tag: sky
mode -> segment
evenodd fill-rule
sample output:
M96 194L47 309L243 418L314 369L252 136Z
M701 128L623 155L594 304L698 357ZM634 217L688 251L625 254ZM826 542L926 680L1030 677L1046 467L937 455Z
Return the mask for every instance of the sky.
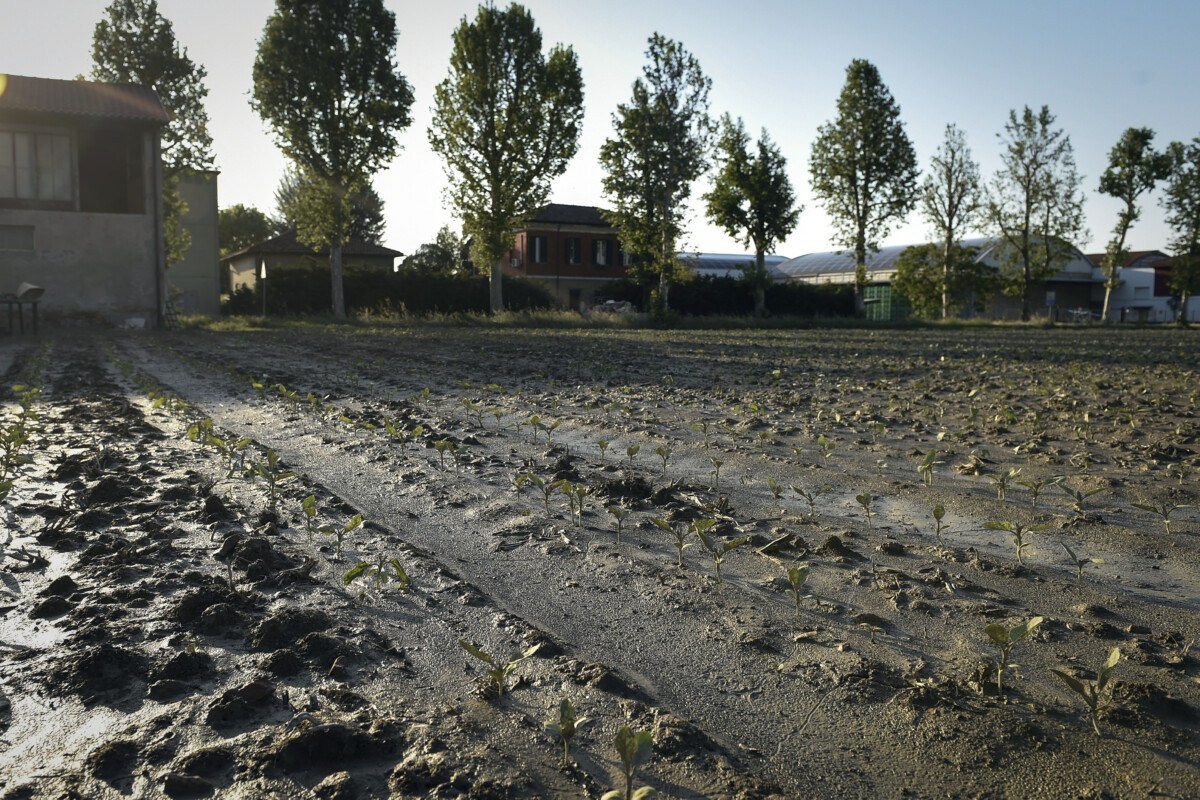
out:
M710 114L741 117L753 135L765 127L783 152L802 211L796 230L775 251L787 257L839 248L829 218L809 188L808 157L819 125L832 119L850 60L863 57L876 65L898 104L922 168L928 164L950 122L962 129L986 180L1000 167L998 135L1012 110L1046 105L1070 138L1086 192L1087 239L1076 243L1086 252L1103 252L1120 205L1096 190L1111 149L1127 127L1151 127L1159 145L1200 136L1200 86L1195 59L1195 32L1200 29L1200 4L1192 0L1056 0L992 2L973 0L791 0L604 0L527 0L548 49L557 42L575 48L582 71L586 110L578 153L551 191L552 202L604 206L598 150L612 134L612 112L627 99L645 63L646 38L656 32L678 41L695 56L712 83ZM159 0L159 8L194 61L204 66L222 209L241 202L273 214L275 189L287 165L268 127L249 106L253 60L273 0ZM452 31L479 6L462 0L385 0L400 29L395 65L414 87L413 124L397 138L403 149L373 181L385 203L386 245L408 254L432 239L441 225L461 226L444 200L445 175L427 140L434 87L447 77ZM90 72L92 33L109 0L0 0L0 72L65 79ZM705 220L700 195L710 187L707 174L693 188L688 233L680 248L712 253L744 253L747 248ZM1135 250L1166 249L1169 232L1155 191L1146 201L1126 244ZM930 228L915 211L879 244L896 245L927 241Z

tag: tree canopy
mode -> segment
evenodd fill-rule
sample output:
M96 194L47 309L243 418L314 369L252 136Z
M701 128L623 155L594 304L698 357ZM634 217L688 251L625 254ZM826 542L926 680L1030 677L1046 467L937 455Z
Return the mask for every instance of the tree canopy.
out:
M445 195L464 224L464 232L473 239L475 261L489 269L490 303L493 313L504 310L501 257L513 246L515 229L546 204L553 179L562 174L577 151L583 116L583 82L575 51L557 44L547 55L542 52L542 36L529 11L515 2L504 10L481 5L473 22L464 17L452 37L453 44L448 77L436 87L432 122L427 134L432 148L442 159L449 184Z
M793 231L803 207L796 207L794 190L786 171L786 160L764 128L752 152L749 137L740 118L735 123L727 113L722 118L715 150L716 171L710 191L704 195L708 218L735 239L755 249L755 263L743 270L745 278L755 293L756 314L765 313L765 291L772 281L765 265L765 255Z
M1168 247L1173 256L1171 267L1170 288L1181 297L1177 321L1186 326L1189 298L1200 290L1200 137L1196 137L1190 143L1172 142L1167 151L1170 167L1163 198L1159 201L1167 213L1166 220L1172 232Z
M252 106L269 125L282 152L309 177L327 187L323 192L306 192L297 229L300 240L314 247L330 246L332 308L336 318L346 316L342 279L342 246L348 238L351 215L348 197L398 153L396 133L408 127L414 91L393 62L398 36L394 14L379 0L276 0L276 9L266 24L253 68Z
M1099 191L1120 200L1123 205L1100 267L1106 279L1102 319L1108 321L1111 294L1121 285L1119 274L1129 254L1125 241L1129 230L1141 214L1136 201L1142 194L1150 192L1157 182L1167 177L1171 168L1170 155L1154 151L1152 144L1155 134L1150 128L1128 128L1110 152L1109 163L1100 180Z
M1055 274L1069 258L1075 242L1085 238L1082 208L1084 199L1069 137L1063 130L1054 128L1055 118L1044 105L1036 115L1027 105L1019 118L1014 109L1000 134L1002 167L995 174L988 192L986 212L990 229L1003 242L995 251L1001 263L1001 279L1006 293L1022 298L1022 320L1030 319L1033 290Z
M270 238L276 231L271 219L263 212L252 206L237 204L227 208L220 209L218 213L218 233L220 253L222 257L242 250Z
M855 255L856 308L863 308L863 289L867 283L866 258L868 251L878 251L880 240L886 237L892 225L902 221L917 201L919 172L914 149L900 118L900 107L882 81L878 69L868 61L855 58L848 67L846 83L839 97L837 118L820 126L812 147L809 167L812 190L831 218L837 243Z
M893 289L908 298L916 315L924 319L946 318L967 304L972 304L980 310L996 291L996 271L985 262L978 259L977 248L965 246L956 241L950 245L949 258L944 241L906 248L899 256L893 281ZM947 273L946 264L951 267Z
M292 229L298 230L305 218L332 204L328 184L307 176L301 168L286 169L274 193L277 214L274 224L277 232ZM378 245L382 244L386 228L384 213L384 204L369 179L363 181L346 195L349 217L345 233L347 240L354 239Z
M600 161L605 173L602 182L603 190L613 207L605 216L617 227L623 250L636 258L631 273L640 284L657 278L660 302L666 305L670 283L688 274L677 259L677 242L683 234L691 185L708 167L706 155L713 128L708 114L711 80L704 75L697 60L679 43L656 33L650 36L643 75L634 81L631 102L619 105L613 116L614 135L601 146Z
M402 269L424 275L452 275L462 268L465 245L464 240L448 226L443 226L436 234L434 241L421 245L415 252L404 259Z
M936 239L940 244L940 268L936 273L925 273L940 285L940 318L948 319L954 307L953 296L962 289L956 286L960 263L958 259L965 254L960 242L966 232L977 222L983 199L979 167L972 157L963 132L951 123L946 128L943 142L931 160L930 168L920 190L920 206L923 218L932 226ZM971 271L973 263L961 265Z

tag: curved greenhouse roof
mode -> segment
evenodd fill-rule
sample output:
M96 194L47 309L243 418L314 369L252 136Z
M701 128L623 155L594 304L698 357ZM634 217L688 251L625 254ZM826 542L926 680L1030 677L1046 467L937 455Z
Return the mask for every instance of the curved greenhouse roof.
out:
M728 254L679 252L679 258L697 275L703 277L741 277L743 265L754 262L755 256L751 254ZM787 275L779 269L780 265L790 260L783 256L767 255L764 260L766 268L776 282L787 280Z

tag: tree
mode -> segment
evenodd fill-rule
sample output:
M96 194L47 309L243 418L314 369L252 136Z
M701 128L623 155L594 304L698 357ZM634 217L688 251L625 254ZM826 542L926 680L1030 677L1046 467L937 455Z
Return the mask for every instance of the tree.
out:
M1166 220L1173 234L1168 246L1174 257L1171 266L1170 288L1181 297L1177 321L1182 326L1188 324L1188 304L1191 295L1200 292L1200 137L1195 137L1189 145L1174 141L1166 150L1171 164L1164 195L1159 201L1167 213Z
M686 205L694 181L707 169L706 153L713 129L708 114L711 80L704 75L697 60L681 44L655 33L649 39L643 76L634 81L631 103L619 105L612 117L616 135L601 146L600 161L606 173L602 180L603 191L614 207L605 216L616 226L623 249L636 259L631 273L640 284L657 278L659 303L666 307L670 283L688 274L677 258L677 242L684 232Z
M931 160L930 170L921 188L920 205L923 216L933 227L937 240L941 242L940 272L940 318L949 318L955 292L961 289L955 285L960 264L958 258L966 252L959 244L965 233L976 221L982 205L981 179L978 164L973 160L963 132L950 123L946 128L943 142ZM961 265L971 271L973 260L968 264Z
M945 318L971 299L978 308L984 298L991 298L996 289L996 270L978 258L978 249L953 242L948 253L944 241L906 248L899 256L892 288L909 299L917 316L926 319ZM951 272L946 272L946 263L951 264Z
M434 119L427 133L433 151L442 157L449 184L445 194L463 220L465 234L473 239L477 262L489 267L490 307L493 313L504 311L501 258L514 244L514 230L547 202L552 180L563 172L577 151L583 116L583 84L576 54L570 47L556 46L546 56L542 51L542 36L530 13L515 2L505 10L481 5L473 23L464 18L454 33L449 75L435 90Z
M837 119L820 126L813 144L809 167L812 189L832 219L837 243L855 255L855 307L860 313L864 306L863 290L867 282L866 259L868 251L879 251L879 241L887 235L892 224L902 221L916 203L918 170L915 152L900 119L900 108L881 79L878 69L868 61L855 58L847 68L847 80L839 98Z
M422 275L452 275L462 267L464 242L449 226L443 226L437 233L434 241L420 246L416 252L404 259L401 266L405 269Z
M203 104L208 91L203 82L207 74L204 67L194 63L175 38L172 23L159 13L156 0L113 0L94 29L92 53L93 64L91 76L96 81L140 84L154 88L171 120L162 133L164 236L167 267L182 260L191 244L191 235L181 226L188 209L179 192L178 179L182 171L211 169L213 164L212 139L207 130L208 117Z
M277 232L294 229L298 230L309 208L321 209L331 204L327 185L306 175L301 169L293 168L285 171L275 192L277 217L274 222ZM383 214L384 202L378 195L369 180L364 180L361 186L351 191L346 195L349 217L346 237L378 245L382 243L386 227L386 221Z
M772 280L765 266L765 255L794 230L803 207L796 207L794 190L786 172L786 160L763 128L754 155L749 150L749 138L740 117L735 123L727 113L721 120L721 133L716 145L716 172L710 192L704 195L708 218L745 246L754 246L756 262L744 270L744 276L754 291L756 312L760 316L765 313L765 292Z
M1022 298L1022 320L1030 319L1032 290L1054 275L1069 260L1074 241L1085 238L1082 208L1084 200L1069 138L1062 129L1053 129L1055 118L1044 105L1037 115L1027 105L1020 118L1012 110L1002 133L997 135L1002 145L1002 168L995 173L987 198L987 217L989 226L1002 243L997 250L1005 292Z
M1110 152L1109 165L1101 177L1098 191L1116 198L1125 205L1119 213L1113 237L1108 244L1101 268L1106 280L1102 320L1108 322L1111 293L1121 286L1119 274L1130 252L1125 248L1126 234L1141 214L1136 202L1139 196L1153 190L1155 183L1167 177L1171 168L1171 160L1167 154L1157 152L1151 147L1155 133L1150 128L1128 128Z
M392 63L398 36L394 14L385 8L382 0L276 0L276 10L267 21L253 68L252 106L270 126L283 153L325 190L305 193L297 230L299 240L313 247L330 247L332 310L336 318L345 318L341 250L348 237L351 218L349 196L367 185L370 177L398 153L396 133L409 126L413 89Z
M218 211L218 233L220 252L222 257L262 242L274 235L274 227L272 221L266 214L254 207L238 204Z

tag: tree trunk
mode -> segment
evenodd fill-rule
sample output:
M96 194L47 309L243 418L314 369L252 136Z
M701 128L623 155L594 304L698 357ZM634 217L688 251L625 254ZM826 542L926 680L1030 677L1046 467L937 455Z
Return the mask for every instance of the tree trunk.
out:
M1112 291L1111 283L1106 283L1101 319L1101 323L1108 324L1109 320L1110 302Z
M951 256L952 241L948 236L944 242L943 259L943 274L941 304L941 319L946 320L949 316L949 291L952 269Z
M856 265L854 289L854 293L855 311L857 316L863 316L865 313L865 289L867 277L865 263L861 262Z
M669 295L670 283L668 277L665 273L660 273L659 289L659 293L662 310L665 312L669 309Z
M1191 293L1185 290L1181 294L1178 316L1176 321L1179 326L1184 327L1188 327L1188 306Z
M343 284L342 243L335 243L330 248L331 288L333 316L337 319L346 319Z
M754 286L755 312L756 316L762 317L766 316L765 299L765 291L767 280L768 280L765 269L765 252L760 249L756 249L756 274L757 280Z
M504 311L502 278L503 274L502 263L502 259L497 259L492 266L489 280L490 308L492 314L499 314Z

